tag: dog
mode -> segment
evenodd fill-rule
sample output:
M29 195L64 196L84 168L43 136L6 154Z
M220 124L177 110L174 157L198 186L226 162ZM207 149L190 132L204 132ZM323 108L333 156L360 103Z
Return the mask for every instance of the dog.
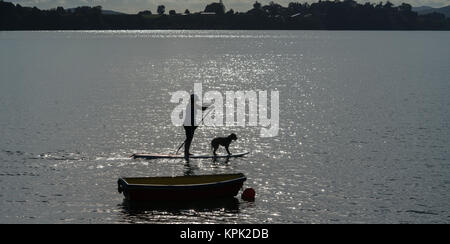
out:
M211 142L211 147L213 150L214 157L215 156L217 156L216 151L219 147L220 145L224 146L229 156L231 154L229 150L229 146L231 142L237 140L237 138L236 134L232 133L227 137L220 137L214 138Z

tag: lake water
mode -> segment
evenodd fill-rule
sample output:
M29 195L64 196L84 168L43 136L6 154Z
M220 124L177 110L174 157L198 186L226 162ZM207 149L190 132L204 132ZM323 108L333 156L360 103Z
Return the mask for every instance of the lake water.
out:
M64 31L60 32L0 32L0 223L450 223L450 47L450 32L221 31ZM211 138L235 132L239 138L231 147L232 152L247 150L251 152L248 157L214 161L209 159L183 160L132 160L127 156L136 152L173 153L184 139L184 130L171 124L170 115L176 104L170 102L170 92L182 90L191 91L196 82L202 82L203 90L232 91L258 90L278 91L280 95L279 136L261 139L258 127L201 127L196 132L192 150L196 152L208 152ZM237 197L235 202L226 205L173 209L130 209L117 191L117 179L122 176L170 176L227 173L242 172L248 177L243 187L253 187L256 192L256 202L246 202Z

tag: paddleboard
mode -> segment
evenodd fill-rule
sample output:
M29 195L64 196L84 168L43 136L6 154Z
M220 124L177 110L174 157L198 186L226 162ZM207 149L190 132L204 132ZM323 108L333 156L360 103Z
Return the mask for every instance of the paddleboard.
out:
M184 158L184 154L153 154L137 153L130 156L134 159L140 158L147 159L182 159ZM209 158L222 158L241 157L250 153L248 152L241 152L239 153L234 153L230 155L224 154L217 154L217 156L215 156L211 154L194 154L188 157L191 159L200 158L200 159Z

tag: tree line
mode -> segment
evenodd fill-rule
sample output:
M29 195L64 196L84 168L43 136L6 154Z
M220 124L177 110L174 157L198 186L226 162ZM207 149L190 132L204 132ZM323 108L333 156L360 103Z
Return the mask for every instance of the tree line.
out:
M167 15L165 5L159 5L154 15L150 10L145 10L135 14L103 14L101 6L89 7L85 6L72 9L66 9L59 7L47 10L41 10L35 7L26 7L8 2L0 1L0 30L80 30L133 29L254 29L258 30L273 29L298 30L450 30L450 19L439 13L432 13L424 15L419 15L413 11L411 5L405 3L396 6L389 2L371 3L360 4L352 0L319 1L311 4L292 2L285 6L272 2L264 6L256 1L249 11L243 12L236 12L232 9L227 10L221 2L208 4L202 12L191 13L187 8L183 13L178 13L174 10L169 10Z

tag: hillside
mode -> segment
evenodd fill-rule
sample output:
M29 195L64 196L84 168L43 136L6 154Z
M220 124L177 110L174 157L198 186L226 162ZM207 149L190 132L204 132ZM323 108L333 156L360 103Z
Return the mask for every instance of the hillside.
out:
M445 7L439 8L434 8L426 6L418 7L413 8L412 10L417 12L418 14L422 15L431 13L435 12L444 14L447 18L450 18L450 5Z
M103 10L102 8L102 14L107 15L124 15L124 13L119 12L111 10Z

